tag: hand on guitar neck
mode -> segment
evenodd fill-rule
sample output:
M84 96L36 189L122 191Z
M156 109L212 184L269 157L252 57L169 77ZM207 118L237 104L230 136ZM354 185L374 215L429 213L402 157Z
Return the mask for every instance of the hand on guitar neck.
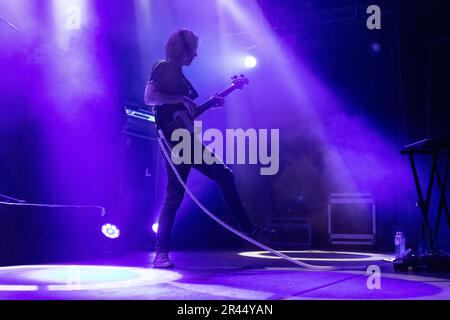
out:
M212 104L212 108L217 108L224 107L225 102L225 98L221 96L217 95L214 96L210 98L210 103Z
M197 105L193 100L188 97L184 96L181 97L182 102L186 108L190 117L195 118L197 111ZM213 96L208 100L209 108L216 108L223 107L225 102L225 101L224 97L218 95L214 95L216 96Z

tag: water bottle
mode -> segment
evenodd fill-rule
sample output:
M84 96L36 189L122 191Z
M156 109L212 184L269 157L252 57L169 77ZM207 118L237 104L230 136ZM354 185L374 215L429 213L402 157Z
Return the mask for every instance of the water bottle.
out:
M395 241L395 258L398 259L403 257L405 253L405 237L403 232L396 232Z

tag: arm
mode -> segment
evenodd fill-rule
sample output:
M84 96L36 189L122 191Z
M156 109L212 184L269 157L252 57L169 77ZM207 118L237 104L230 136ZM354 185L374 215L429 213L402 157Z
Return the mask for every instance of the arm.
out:
M171 95L160 92L157 87L153 83L148 82L145 90L144 97L144 104L148 105L177 104L180 103L184 104L192 117L195 113L196 103L189 98L185 96L179 95Z
M146 88L145 87L144 101L146 105L152 105L171 104L184 103L184 97L180 95L170 95L160 92L155 85L149 82L148 81Z

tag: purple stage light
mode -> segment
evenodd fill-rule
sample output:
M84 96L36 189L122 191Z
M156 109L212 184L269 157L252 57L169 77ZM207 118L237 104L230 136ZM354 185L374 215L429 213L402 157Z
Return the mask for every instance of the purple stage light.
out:
M244 64L247 69L250 69L256 67L257 63L257 60L254 56L250 55L249 55L244 58Z
M154 233L157 233L158 231L158 223L154 223L152 226L152 229Z
M114 225L110 224L106 224L102 226L102 233L107 237L113 239L118 238L120 235L120 230Z

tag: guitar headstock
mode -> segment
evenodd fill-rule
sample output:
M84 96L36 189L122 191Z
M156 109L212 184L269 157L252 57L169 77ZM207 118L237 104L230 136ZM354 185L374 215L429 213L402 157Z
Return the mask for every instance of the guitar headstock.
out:
M223 98L224 98L236 89L241 89L250 82L242 73L240 76L235 75L231 77L232 85L222 91L218 93L203 104L197 107L197 116L210 108L221 107L223 106Z
M242 89L244 86L249 84L249 79L247 78L242 74L239 76L235 75L231 77L232 83L232 85L236 87L238 89Z

